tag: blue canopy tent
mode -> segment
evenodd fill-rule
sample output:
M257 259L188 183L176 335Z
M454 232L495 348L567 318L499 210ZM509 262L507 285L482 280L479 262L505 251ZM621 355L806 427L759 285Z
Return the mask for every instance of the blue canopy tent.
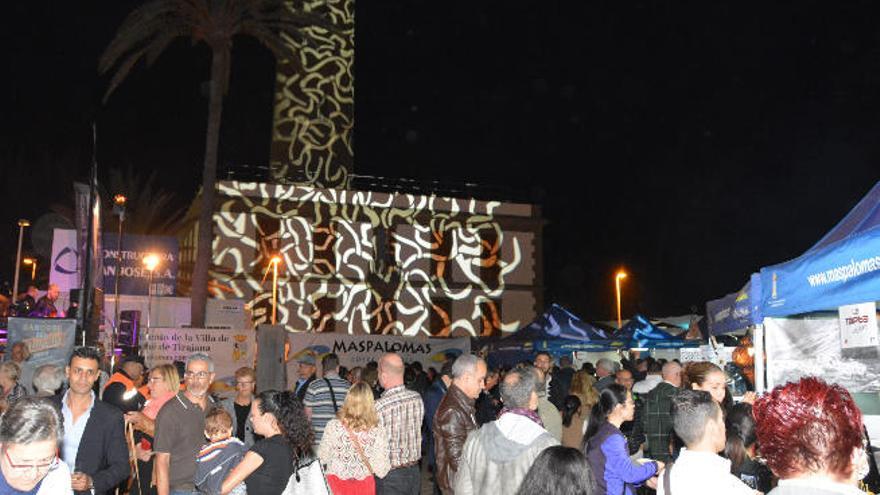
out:
M878 182L850 213L818 242L801 256L791 261L761 268L761 309L763 316L776 317L833 309L843 305L880 300L880 182Z
M627 324L623 326L610 344L614 347L619 347L633 349L678 349L684 347L698 347L702 341L694 340L687 340L681 337L669 334L655 325L646 317L637 313Z
M487 348L490 367L515 364L525 360L531 360L537 351L545 351L555 356L559 356L577 351L601 352L615 349L609 343L607 333L602 329L580 319L557 304L552 304L548 310L534 321L511 335L503 338L486 341L483 345Z
M845 357L840 346L836 315L831 316L833 324L821 326L821 319L829 319L829 313L822 316L822 310L835 310L840 306L877 301L880 297L880 182L877 182L861 201L829 232L798 258L761 269L761 309L764 324L767 328L768 361L768 386L785 379L787 370L794 375L806 372L822 375L827 380L861 387L860 381L873 380L877 375L876 360ZM762 362L757 347L759 341L756 334L756 376L760 376L759 367ZM844 375L838 372L855 363L859 370ZM811 328L811 334L800 336L791 331L800 328ZM824 361L817 362L814 355L821 355ZM871 392L872 401L876 403L876 392ZM785 360L785 369L778 363Z
M744 287L738 291L727 295L721 298L706 303L706 316L709 333L713 335L720 335L743 330L762 321L761 302L761 281L759 273L754 273Z

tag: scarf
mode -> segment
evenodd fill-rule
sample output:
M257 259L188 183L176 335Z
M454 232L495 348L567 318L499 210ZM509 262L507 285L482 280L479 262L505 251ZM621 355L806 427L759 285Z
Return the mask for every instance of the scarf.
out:
M148 401L142 410L142 413L149 418L155 420L158 413L161 408L165 403L176 395L176 393L170 391L165 394L155 397Z
M519 415L527 418L534 422L543 428L544 426L542 421L540 417L536 411L526 408L503 408L501 412L499 413L499 417L507 413Z

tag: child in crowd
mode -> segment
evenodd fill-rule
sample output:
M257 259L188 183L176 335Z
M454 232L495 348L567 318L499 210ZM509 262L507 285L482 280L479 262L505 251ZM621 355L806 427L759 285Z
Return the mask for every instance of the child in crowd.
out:
M247 450L243 442L232 436L232 419L228 412L221 408L217 407L208 412L205 419L205 435L210 443L204 446L198 454L196 473L194 481L198 492L210 495L219 495L221 491L221 486L226 476L241 460ZM231 491L229 495L246 495L247 491L243 481Z

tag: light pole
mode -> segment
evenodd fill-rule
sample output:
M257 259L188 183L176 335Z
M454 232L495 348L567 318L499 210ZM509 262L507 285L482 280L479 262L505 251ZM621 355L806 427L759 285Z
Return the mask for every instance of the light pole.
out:
M282 259L276 255L269 259L273 269L273 281L272 304L272 316L271 321L272 325L275 325L277 320L276 318L277 312L277 289L278 269L278 265Z
M616 295L617 309L617 313L618 329L622 328L621 303L621 281L627 277L627 273L623 270L619 270L615 276Z
M12 303L15 304L18 293L19 272L21 261L21 253L23 237L23 229L31 225L28 219L18 219L19 232L16 262L16 267L14 275L14 280L12 298Z
M123 224L125 216L125 210L126 196L117 193L114 197L113 213L118 215L118 224L117 251L114 284L114 318L113 331L111 337L111 369L113 369L115 358L115 350L117 345L120 316L119 285L121 274L121 254L122 240Z
M37 259L35 258L26 258L22 259L22 264L31 266L32 270L31 282L35 282L35 277L37 266Z
M159 257L155 254L151 253L143 258L143 263L149 272L148 296L147 326L144 339L149 345L149 336L151 324L151 305L153 273L159 263ZM143 347L138 343L139 354L142 354Z

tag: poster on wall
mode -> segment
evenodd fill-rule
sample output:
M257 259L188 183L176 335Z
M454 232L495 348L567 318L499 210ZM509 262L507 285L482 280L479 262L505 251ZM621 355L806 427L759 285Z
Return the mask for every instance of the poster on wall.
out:
M839 306L839 319L841 348L845 349L869 347L876 348L878 344L878 331L875 302Z
M156 365L178 361L185 361L193 353L204 353L211 357L214 363L216 376L215 381L225 384L216 383L215 390L221 393L232 392L234 385L234 373L239 367L254 365L255 337L253 329L225 330L186 328L155 328L150 329L142 345L146 365L149 369Z
M822 317L800 318L764 318L768 388L797 380L805 376L817 376L829 383L837 383L854 393L880 391L880 362L875 358L868 358L847 355L841 347L841 334L838 318L832 315Z
M32 370L39 366L46 364L52 364L62 367L66 366L74 346L76 329L76 319L44 318L21 318L9 317L8 322L8 328L7 343L25 342L31 354L27 364Z
M430 366L439 369L447 357L454 357L471 351L470 338L419 338L399 336L363 335L352 335L340 333L290 333L289 338L291 346L290 359L288 363L288 376L293 381L297 375L297 358L306 353L313 353L320 365L320 358L329 353L335 353L339 356L341 365L350 368L364 365L371 361L377 361L385 352L394 352L400 354L405 363L419 361L426 371Z

